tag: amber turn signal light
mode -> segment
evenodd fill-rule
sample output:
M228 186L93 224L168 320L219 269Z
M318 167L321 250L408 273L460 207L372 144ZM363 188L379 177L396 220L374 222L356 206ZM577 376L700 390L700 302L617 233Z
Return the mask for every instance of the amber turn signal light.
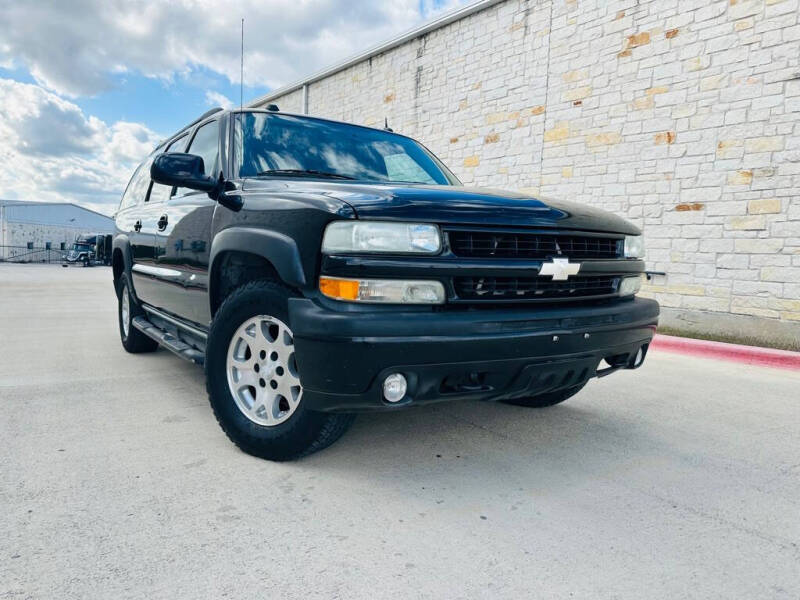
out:
M371 303L404 304L443 304L445 300L445 291L441 282L433 280L417 280L411 281L403 280L356 279L340 278L322 276L319 280L319 289L323 295L338 300Z
M327 277L320 277L319 284L320 291L326 296L336 299L354 301L358 299L359 285L359 280L331 278Z

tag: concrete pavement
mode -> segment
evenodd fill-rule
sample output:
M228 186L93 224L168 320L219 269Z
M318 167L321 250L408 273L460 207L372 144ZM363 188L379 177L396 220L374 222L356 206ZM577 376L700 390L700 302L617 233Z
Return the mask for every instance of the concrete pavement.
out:
M386 415L363 415L337 445L297 463L273 464L241 454L220 432L206 400L202 371L163 350L151 355L126 355L119 342L110 270L0 264L0 598L639 598L798 598L800 584L800 373L652 352L643 368L595 381L566 404L542 411L483 403L457 403Z

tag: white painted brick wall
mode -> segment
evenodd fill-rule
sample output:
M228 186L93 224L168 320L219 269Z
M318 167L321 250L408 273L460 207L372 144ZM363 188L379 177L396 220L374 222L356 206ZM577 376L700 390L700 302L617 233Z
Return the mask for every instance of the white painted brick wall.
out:
M465 184L528 190L533 194L579 201L623 214L645 230L649 269L668 273L664 281L645 289L665 306L800 321L800 30L798 0L507 0L308 86L309 113L379 127L386 116L392 128L421 140L453 169ZM302 111L302 91L275 100L284 111Z

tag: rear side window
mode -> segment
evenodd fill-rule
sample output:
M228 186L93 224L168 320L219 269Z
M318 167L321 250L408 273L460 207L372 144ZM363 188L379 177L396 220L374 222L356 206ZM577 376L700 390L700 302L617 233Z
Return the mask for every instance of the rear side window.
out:
M120 204L119 211L142 203L147 193L150 180L150 166L153 159L149 158L137 168L124 193Z

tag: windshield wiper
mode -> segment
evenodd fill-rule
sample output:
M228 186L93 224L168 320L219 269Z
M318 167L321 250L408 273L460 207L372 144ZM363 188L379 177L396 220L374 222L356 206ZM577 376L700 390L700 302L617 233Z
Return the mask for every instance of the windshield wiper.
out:
M293 176L302 177L306 176L315 177L321 177L335 179L353 180L356 178L335 173L309 169L272 169L257 173L257 176Z

